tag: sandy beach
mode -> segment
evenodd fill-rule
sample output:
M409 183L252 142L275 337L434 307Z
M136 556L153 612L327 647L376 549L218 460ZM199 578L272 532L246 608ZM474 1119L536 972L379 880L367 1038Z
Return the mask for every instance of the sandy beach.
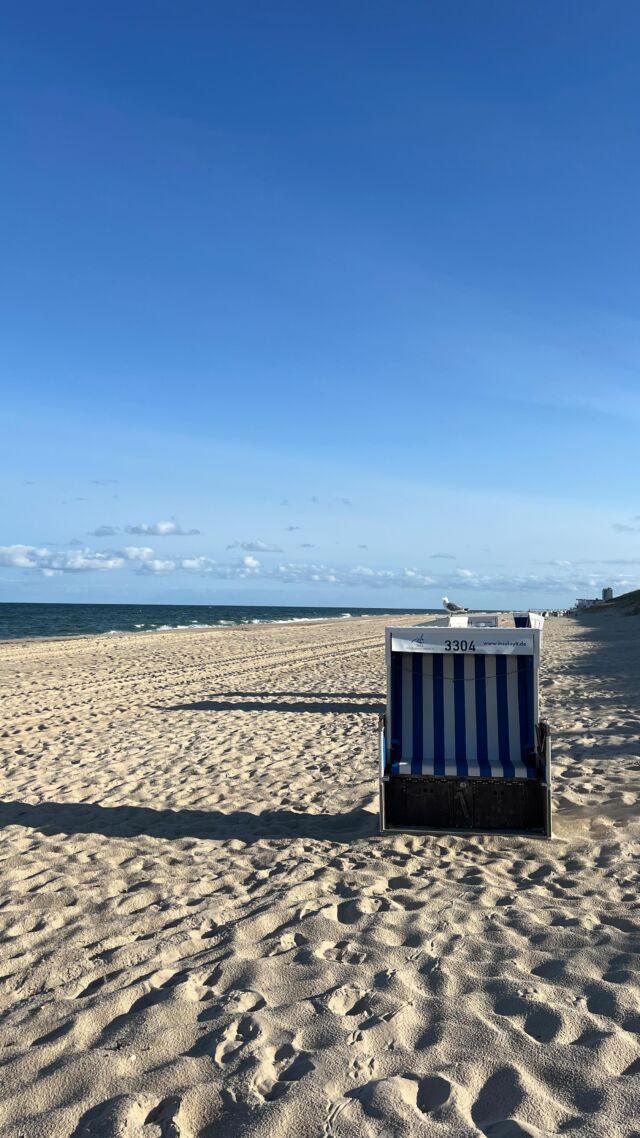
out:
M0 645L1 711L0 1133L8 1138L375 1138L574 1135L583 1138L637 1138L640 1134L640 821L640 619L607 613L581 619L550 619L544 627L542 710L553 727L554 840L497 837L377 835L376 728L385 690L382 618Z

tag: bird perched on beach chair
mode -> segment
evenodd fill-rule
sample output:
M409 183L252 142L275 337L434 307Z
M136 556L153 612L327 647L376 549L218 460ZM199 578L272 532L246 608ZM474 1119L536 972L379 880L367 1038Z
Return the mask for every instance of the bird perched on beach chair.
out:
M442 599L443 606L446 610L451 613L463 613L468 611L467 609L451 601L445 596Z

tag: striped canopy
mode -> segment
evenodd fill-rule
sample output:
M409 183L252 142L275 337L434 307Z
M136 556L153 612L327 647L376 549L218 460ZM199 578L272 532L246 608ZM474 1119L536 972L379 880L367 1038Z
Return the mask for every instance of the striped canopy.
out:
M391 651L391 664L389 715L390 775L444 775L466 777L536 778L535 754L534 655L451 654Z

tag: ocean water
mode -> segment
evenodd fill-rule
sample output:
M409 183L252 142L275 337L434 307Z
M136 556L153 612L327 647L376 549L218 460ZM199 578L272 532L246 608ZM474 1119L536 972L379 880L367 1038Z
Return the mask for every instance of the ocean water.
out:
M413 609L269 606L94 604L0 603L0 640L39 637L55 637L109 635L178 629L224 627L252 624L351 618L366 615L425 613L437 611L432 609Z

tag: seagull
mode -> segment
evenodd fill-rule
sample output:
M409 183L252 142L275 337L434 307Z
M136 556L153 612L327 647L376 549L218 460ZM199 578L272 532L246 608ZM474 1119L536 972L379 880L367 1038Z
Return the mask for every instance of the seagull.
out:
M446 610L451 613L461 613L469 611L461 606L460 606L455 603L450 601L445 595L442 599L443 606Z

